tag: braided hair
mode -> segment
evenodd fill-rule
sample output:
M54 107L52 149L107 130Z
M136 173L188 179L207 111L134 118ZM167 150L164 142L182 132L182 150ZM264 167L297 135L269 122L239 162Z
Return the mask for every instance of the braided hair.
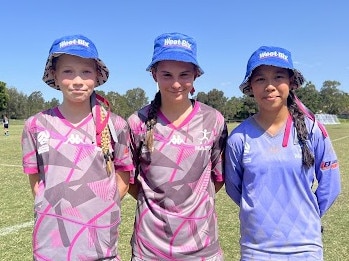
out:
M148 116L146 122L147 132L146 130L145 144L150 152L152 152L154 148L153 145L154 140L154 136L153 129L157 122L157 115L161 105L161 95L160 91L158 91L155 96L155 97L151 102L150 107L148 112Z
M298 140L300 144L302 151L302 159L303 165L304 165L309 168L310 167L314 164L314 156L311 152L308 146L306 141L308 137L308 133L305 122L305 115L298 105L297 106L294 90L290 90L289 95L287 99L287 103L288 109L291 115L296 129Z

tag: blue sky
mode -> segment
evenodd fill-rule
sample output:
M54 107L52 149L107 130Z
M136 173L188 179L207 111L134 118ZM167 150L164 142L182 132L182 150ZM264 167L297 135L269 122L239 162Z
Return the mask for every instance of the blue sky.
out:
M207 92L215 88L223 91L226 97L242 97L238 87L243 79L248 58L260 45L273 45L283 47L291 51L295 67L303 73L307 80L315 84L319 91L324 80L335 80L341 83L339 89L349 93L349 1L344 0L322 1L309 0L279 1L275 0L253 1L216 0L188 1L179 0L173 1L156 0L142 1L86 1L74 0L46 1L42 0L32 1L11 0L1 4L0 81L6 82L8 87L15 87L20 91L28 95L33 92L40 90L47 101L53 98L61 99L61 93L47 86L41 79L50 46L55 39L68 34L84 34L96 44L100 57L110 69L110 77L107 83L98 88L106 92L114 91L124 95L127 90L139 87L143 88L150 100L156 92L156 86L146 68L151 60L154 38L163 32L181 32L194 37L198 44L198 61L206 73L195 81L195 90Z

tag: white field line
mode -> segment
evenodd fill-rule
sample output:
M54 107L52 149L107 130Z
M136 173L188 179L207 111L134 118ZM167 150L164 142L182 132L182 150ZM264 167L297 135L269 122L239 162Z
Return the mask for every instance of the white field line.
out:
M333 142L336 141L337 141L348 138L349 136L346 136L332 140Z
M18 165L4 164L0 164L0 166L13 167L18 167L22 168L22 165Z
M33 221L29 221L24 223L15 225L14 226L6 227L0 229L0 236L6 236L6 235L14 233L20 230L21 229L33 226Z

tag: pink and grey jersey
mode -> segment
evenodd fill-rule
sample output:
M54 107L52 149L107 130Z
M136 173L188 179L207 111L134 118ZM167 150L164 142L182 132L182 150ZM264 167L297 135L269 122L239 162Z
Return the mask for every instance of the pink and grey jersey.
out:
M138 168L135 175L142 186L138 197L134 233L132 239L133 261L144 260L207 260L214 261L223 260L223 256L218 239L217 216L215 210L215 187L214 182L224 182L223 175L224 170L222 156L227 136L227 129L223 116L216 110L199 102L195 102L191 113L180 126L176 127L159 111L154 131L154 150L150 153L144 143L146 131L146 122L149 105L129 117L128 121L132 132L134 149L134 159Z
M76 127L63 118L57 107L34 115L26 121L22 136L23 162L24 173L29 174L40 173L39 189L35 199L35 221L33 233L33 246L34 260L98 260L106 258L110 260L119 260L117 250L118 228L120 221L120 199L116 182L115 170L124 171L134 170L129 147L130 137L127 122L113 113L110 116L116 132L117 139L111 148L113 152L114 170L110 177L107 173L104 158L100 147L96 145L96 132L95 123L92 116L88 117Z
M240 208L240 230L241 236L240 240L242 260L323 260L323 256L321 232L321 219L340 193L340 174L336 155L329 138L324 136L318 125L305 116L309 136L307 143L315 159L315 164L307 169L302 163L302 152L293 123L287 146L283 148L284 129L272 137L259 126L252 116L234 129L228 139L226 150L226 191L233 200Z

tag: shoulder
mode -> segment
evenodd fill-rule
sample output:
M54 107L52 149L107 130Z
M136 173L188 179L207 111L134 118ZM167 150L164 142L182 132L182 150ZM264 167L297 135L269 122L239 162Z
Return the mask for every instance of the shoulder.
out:
M198 109L199 112L206 114L211 114L219 118L224 118L221 112L214 108L206 104L202 103L198 101L195 101L195 105Z
M149 112L150 105L147 105L145 106L128 117L127 121L131 129L135 129L140 127L139 126L145 123L147 119L148 115L148 110Z

